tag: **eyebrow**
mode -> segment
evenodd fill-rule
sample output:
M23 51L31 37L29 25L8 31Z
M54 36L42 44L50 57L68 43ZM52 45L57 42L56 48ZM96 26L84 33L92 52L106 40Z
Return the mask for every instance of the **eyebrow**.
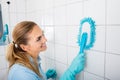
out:
M42 35L40 35L36 38L38 38L42 37Z
M42 31L42 35L39 35L37 38L37 39L42 37L42 36L44 33L43 29Z

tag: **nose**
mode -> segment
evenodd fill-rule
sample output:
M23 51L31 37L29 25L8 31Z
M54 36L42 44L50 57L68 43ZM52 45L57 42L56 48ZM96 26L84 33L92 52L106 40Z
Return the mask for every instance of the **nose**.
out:
M45 36L43 35L42 43L43 41L43 43L47 42L47 40Z

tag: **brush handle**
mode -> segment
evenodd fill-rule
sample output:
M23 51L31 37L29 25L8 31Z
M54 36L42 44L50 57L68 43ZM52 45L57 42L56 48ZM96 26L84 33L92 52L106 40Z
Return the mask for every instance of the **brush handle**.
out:
M86 45L87 41L87 39L88 35L85 31L82 35L80 43L80 53L84 53L84 49Z

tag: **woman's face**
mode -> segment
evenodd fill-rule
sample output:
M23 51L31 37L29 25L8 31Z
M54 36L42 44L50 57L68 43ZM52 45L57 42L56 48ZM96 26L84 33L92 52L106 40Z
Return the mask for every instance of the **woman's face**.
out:
M43 32L38 25L35 25L33 29L28 35L29 40L28 41L27 48L27 52L33 57L37 57L41 51L45 51L47 47L46 44L47 39L45 37Z

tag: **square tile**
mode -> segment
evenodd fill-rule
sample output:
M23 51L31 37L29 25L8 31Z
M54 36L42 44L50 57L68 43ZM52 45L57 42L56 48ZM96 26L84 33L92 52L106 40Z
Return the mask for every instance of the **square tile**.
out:
M23 21L27 20L26 19L26 17L25 13L21 13L23 14L16 14L16 21L17 23Z
M63 45L55 44L55 60L60 61L62 63L67 64L67 47Z
M49 69L56 69L56 63L54 59L46 58L46 71Z
M0 69L0 80L7 80L7 74L8 70L6 69Z
M3 69L7 68L7 60L6 62L5 56L0 56L0 69Z
M76 3L84 1L85 0L67 0L68 5L70 3Z
M56 70L58 75L57 76L56 80L59 80L60 78L64 73L67 69L67 66L64 64L60 63L56 61Z
M16 0L16 4L17 12L26 12L26 1L24 0ZM22 6L21 7L21 5L22 5Z
M67 5L67 25L79 25L80 23L80 21L83 16L83 3L81 2L73 4L71 4Z
M78 42L77 44L78 40L79 30L79 26L69 26L67 29L67 42L68 46L71 46L78 47Z
M5 54L5 47L4 46L0 46L0 56L6 55Z
M120 4L120 0L107 0L107 24L120 24L120 17L119 13L120 15L120 10L117 9L120 7L119 2Z
M66 19L67 13L66 15L67 11L66 12L67 8L66 6L61 6L59 7L54 8L54 25L66 25Z
M45 17L45 24L43 25L52 26L53 28L54 22L54 9L53 8L45 11L43 12L45 12L44 16L45 14L44 19Z
M54 44L55 39L53 38L55 38L54 34L55 36L54 31L55 33L54 28L55 27L45 27L44 33L46 38L48 42L53 42Z
M53 43L49 43L48 41L47 45L47 49L44 54L45 56L50 58L53 59L55 58L55 45Z
M118 55L111 54L107 54L106 57L106 64L105 71L106 77L112 80L120 80L120 75L119 77L120 71L120 65L119 60L120 62L120 56Z
M53 4L55 8L56 7L61 6L66 4L68 2L65 0L53 0Z
M104 80L104 78L98 76L85 72L84 75L84 80Z
M95 39L95 43L92 45L94 45L91 49L97 50L105 52L105 34L106 36L105 30L105 26L96 26L96 32Z
M69 47L68 45L67 50L68 50L67 53L68 59L68 63L70 66L73 60L77 55L79 52L79 48L73 47Z
M119 44L120 38L119 36L120 32L120 27L118 26L109 26L108 28L107 26L107 30L106 41L106 51L110 53L115 53L120 54L120 47L119 49L120 42Z
M88 51L84 54L86 54L86 65L84 70L92 73L100 76L104 76L104 62L105 60L104 59L105 53L92 51Z
M84 3L84 17L91 17L96 21L97 25L100 24L105 24L105 0L85 0ZM101 4L102 4L102 5L101 6Z
M57 27L57 26L54 28L55 32L54 34L55 38L55 43L63 44L66 45L67 43L67 27L65 26Z

